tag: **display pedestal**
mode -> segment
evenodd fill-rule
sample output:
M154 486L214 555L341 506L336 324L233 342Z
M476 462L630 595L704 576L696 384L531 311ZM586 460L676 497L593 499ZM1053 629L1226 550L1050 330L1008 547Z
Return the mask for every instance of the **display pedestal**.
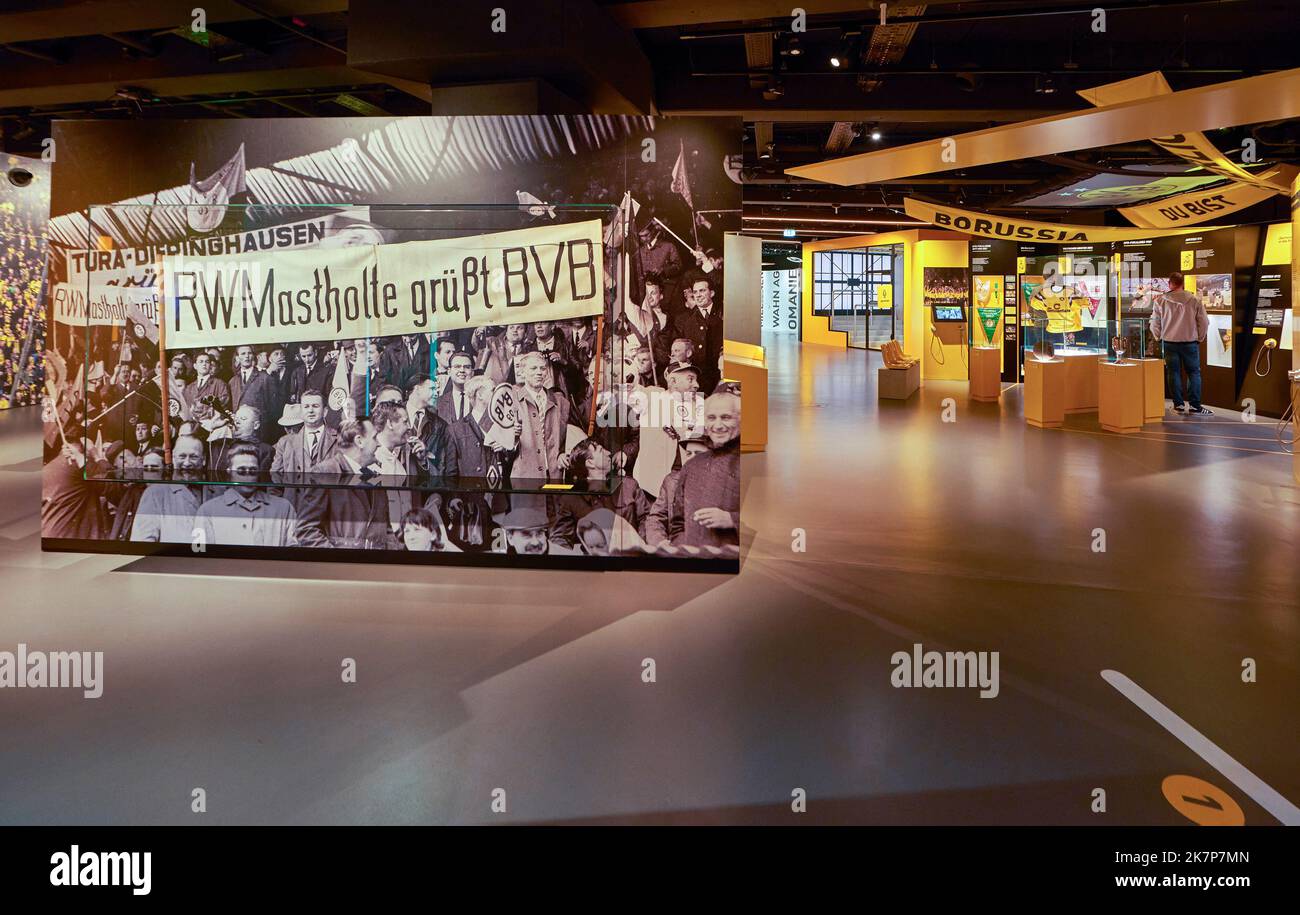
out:
M890 368L882 366L878 370L878 399L906 400L919 389L921 382L919 363L915 363L906 368Z
M1165 411L1164 386L1165 382L1164 361L1155 357L1132 360L1143 367L1143 386L1144 422L1163 422Z
M1103 429L1111 432L1125 434L1141 431L1143 423L1143 389L1144 367L1135 362L1116 363L1104 362L1099 365L1099 420Z
M979 346L970 348L970 395L973 400L981 402L998 402L1001 392L1001 370L1002 348Z
M743 401L740 428L740 450L744 453L765 451L768 434L768 372L765 362L765 352L763 347L724 339L724 380L739 382Z
M1042 361L1032 357L1025 361L1024 404L1025 419L1028 424L1041 428L1053 428L1061 426L1064 420L1066 364L1062 359Z
M1098 371L1101 355L1096 353L1079 353L1059 352L1055 354L1065 362L1065 414L1097 412L1099 402Z

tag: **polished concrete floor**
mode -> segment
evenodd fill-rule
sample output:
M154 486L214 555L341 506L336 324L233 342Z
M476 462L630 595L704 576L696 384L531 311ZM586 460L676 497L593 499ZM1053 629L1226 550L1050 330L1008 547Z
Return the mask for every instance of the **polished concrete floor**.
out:
M1187 824L1161 793L1166 775L1192 774L1229 793L1251 824L1278 824L1300 800L1300 493L1264 422L1172 419L1160 431L1125 437L1103 434L1090 416L1051 432L1025 426L1014 387L995 406L968 403L964 385L935 382L906 404L874 400L876 353L830 351L771 340L770 449L743 458L743 571L737 576L501 571L42 554L39 549L39 430L33 410L0 414L0 649L104 650L104 697L90 701L69 690L0 690L0 823L499 823L506 822ZM918 642L927 649L999 651L1001 691L990 700L969 689L893 689L891 655ZM1237 762L1210 764L1102 678L1102 670L1120 671ZM341 683L342 659L356 659L357 683ZM193 788L206 790L207 813L191 812ZM807 791L807 813L791 812L792 791ZM1095 788L1106 789L1106 813L1091 812ZM1254 659L1257 682L1242 682L1243 659ZM506 812L492 812L493 789L505 790ZM946 397L955 399L956 422L941 421ZM656 682L642 682L643 660L654 659ZM807 550L792 550L799 528Z

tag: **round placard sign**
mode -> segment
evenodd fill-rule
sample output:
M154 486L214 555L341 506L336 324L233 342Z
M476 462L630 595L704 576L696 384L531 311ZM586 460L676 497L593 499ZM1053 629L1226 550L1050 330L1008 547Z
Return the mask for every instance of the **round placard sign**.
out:
M490 415L495 423L506 428L514 428L517 424L516 400L513 387L507 383L497 385L493 393L490 405Z

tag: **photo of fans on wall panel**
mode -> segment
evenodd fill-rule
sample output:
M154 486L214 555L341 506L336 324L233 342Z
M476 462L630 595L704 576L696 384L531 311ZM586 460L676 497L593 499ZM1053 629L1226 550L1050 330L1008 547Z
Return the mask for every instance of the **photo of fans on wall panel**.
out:
M55 124L49 266L43 540L46 547L259 554L257 548L321 547L397 559L403 553L457 553L432 560L546 564L546 557L573 557L595 567L733 568L738 556L740 390L722 379L724 233L740 228L740 192L735 165L740 123L729 119L537 116Z
M45 320L41 296L45 267L46 233L50 202L49 164L41 160L0 153L0 409L37 404L41 399L45 342Z

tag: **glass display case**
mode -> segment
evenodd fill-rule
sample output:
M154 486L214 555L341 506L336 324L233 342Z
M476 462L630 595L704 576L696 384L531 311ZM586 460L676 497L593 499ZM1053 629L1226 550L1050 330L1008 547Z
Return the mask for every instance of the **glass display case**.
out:
M1107 354L1109 360L1117 362L1143 358L1162 358L1161 344L1151 333L1149 327L1150 321L1149 317L1130 317L1108 322L1110 329Z
M1026 358L1050 348L1057 355L1105 355L1109 350L1109 333L1108 306L1105 276L1037 276L1021 275L1019 294L1023 344Z
M704 375L704 363L672 363L674 378L654 362L655 301L637 305L629 285L646 282L633 272L627 246L635 235L625 210L610 205L556 204L554 214L508 205L326 205L294 207L228 204L204 226L212 235L190 241L128 247L116 244L114 228L183 225L208 216L206 206L128 204L88 208L86 230L101 243L68 250L51 298L62 322L55 382L66 392L48 444L67 453L71 486L100 487L112 509L113 542L215 546L440 552L639 557L680 555L669 546L655 552L616 509L647 497L638 489L657 459L665 476L681 441L704 442L703 395L676 375ZM682 557L727 560L736 552L721 547Z
M210 486L268 484L275 489L357 485L355 475L284 458L281 439L323 418L332 440L343 421L371 416L382 402L396 403L413 418L364 485L373 489L543 492L558 486L589 492L610 492L622 474L614 459L581 464L557 462L544 448L530 455L517 446L530 354L548 348L559 357L532 357L541 367L540 394L566 410L557 453L565 453L577 437L591 437L611 457L627 449L644 405L637 400L642 344L626 314L606 323L606 298L617 302L627 265L614 246L614 263L600 265L583 233L597 244L614 233L621 210L610 205L557 205L557 233L572 225L571 236L543 249L513 239L536 218L518 206L308 205L286 223L285 207L226 206L215 236L194 244L71 253L67 281L55 289L56 305L81 317L68 376L76 374L87 411L82 420L88 442L104 441L107 461L87 462L86 479L127 482L177 478ZM199 207L158 204L91 207L88 228L104 236L110 226L186 222ZM447 419L481 410L490 461L458 462ZM541 319L566 282L572 299L591 298L596 316L507 325L482 324L485 312L509 321L526 308ZM207 445L202 467L180 468L174 456L190 437ZM236 477L231 460L243 444L257 449L256 477ZM369 272L352 264L348 251L396 251ZM427 378L428 402L412 408L411 383ZM604 352L603 359L577 359L576 339ZM398 259L407 242L434 242L407 260ZM144 459L155 447L164 453L161 473ZM283 377L283 390L269 391L268 378ZM452 266L430 275L434 261ZM196 284L190 264L206 272ZM256 397L242 388L261 381ZM464 405L446 401L462 390ZM547 251L561 263L544 264Z

